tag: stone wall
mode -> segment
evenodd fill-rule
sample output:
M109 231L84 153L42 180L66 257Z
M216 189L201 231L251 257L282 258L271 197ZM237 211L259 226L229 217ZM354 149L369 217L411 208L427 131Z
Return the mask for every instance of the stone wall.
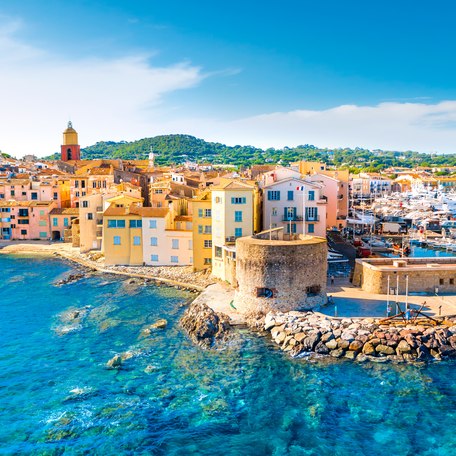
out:
M406 267L394 267L392 259L357 260L355 266L353 278L353 284L360 287L366 292L378 294L386 294L388 286L388 277L390 277L390 288L395 288L397 285L397 277L399 277L399 293L404 294L406 287L406 276L408 276L408 286L409 292L423 292L434 293L437 286L440 293L452 293L456 292L456 263L454 259L450 258L410 258L402 260L407 263Z
M291 241L272 240L258 239L254 237L239 238L236 242L236 276L238 287L235 293L235 308L245 314L258 312L265 313L271 310L284 311L316 308L326 303L327 247L325 238L305 236L306 237Z

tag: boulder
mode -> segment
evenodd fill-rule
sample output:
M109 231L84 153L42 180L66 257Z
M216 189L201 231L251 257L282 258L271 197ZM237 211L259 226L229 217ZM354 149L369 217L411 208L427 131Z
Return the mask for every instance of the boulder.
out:
M411 349L410 345L404 340L401 340L398 345L396 349L396 353L399 355L406 353L410 353Z
M349 348L350 351L359 352L361 351L363 347L363 343L362 342L358 340L355 340L350 343Z
M341 349L335 349L330 352L330 355L335 358L340 358L344 356L345 352L345 350Z
M376 352L375 349L374 345L369 341L370 342L365 343L362 350L363 354L368 355L375 355Z
M318 343L320 339L320 333L318 332L314 334L311 334L302 341L302 343L304 350L309 351L313 351L315 347Z
M350 341L339 338L338 340L337 338L338 347L343 349L347 349L349 347L350 343Z
M357 356L357 352L349 350L345 353L345 357L349 359L354 360Z
M375 347L376 352L381 354L384 355L393 355L396 353L394 349L392 347L385 345L380 344Z
M300 342L306 338L307 336L307 334L302 332L295 334L295 336L294 336L297 341Z
M117 354L107 362L106 367L109 369L117 369L121 367L122 363L122 359L121 355Z
M332 332L328 332L324 334L323 334L321 338L321 341L325 343L329 341L330 340L334 339L334 336Z
M341 335L341 339L347 341L351 342L352 341L355 339L355 336L353 332L351 331L345 330Z
M316 346L314 350L317 354L325 355L329 354L330 350L321 340Z
M333 350L337 348L338 344L336 340L335 339L331 339L325 344L328 349Z
M151 325L151 328L156 329L161 329L166 328L167 324L167 320L165 319L160 319Z
M429 350L426 346L422 345L419 345L417 349L417 359L423 361L430 359L431 355Z

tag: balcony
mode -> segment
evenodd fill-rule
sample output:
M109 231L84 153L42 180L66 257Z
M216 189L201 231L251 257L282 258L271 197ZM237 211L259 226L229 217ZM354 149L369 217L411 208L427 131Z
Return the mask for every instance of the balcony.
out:
M306 222L318 222L320 220L320 216L316 215L318 216L311 216L307 215L306 218Z
M97 219L96 221L96 225L99 226L103 226L103 219Z
M234 236L230 236L225 238L225 242L228 244L234 244L236 240L236 237Z
M103 235L102 230L97 230L96 233L96 238L98 239L102 239Z
M103 208L102 206L98 206L97 208L96 206L96 211L97 213L101 213L103 212Z
M291 215L287 216L283 216L282 219L283 222L290 222L303 221L303 216L294 215Z

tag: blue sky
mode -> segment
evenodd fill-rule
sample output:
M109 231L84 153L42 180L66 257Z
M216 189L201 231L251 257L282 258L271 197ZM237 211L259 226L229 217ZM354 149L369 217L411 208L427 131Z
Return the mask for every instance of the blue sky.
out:
M57 150L61 131L70 116L80 133L81 145L89 145L98 140L127 140L167 133L186 133L230 144L248 144L279 147L308 143L324 146L358 146L429 151L456 152L456 89L454 85L456 37L453 24L456 8L450 1L352 1L232 1L228 2L190 1L24 1L0 4L0 65L7 70L0 77L0 95L4 101L0 122L0 149L18 155L29 152L32 147L41 155ZM33 133L33 142L20 133L25 121Z

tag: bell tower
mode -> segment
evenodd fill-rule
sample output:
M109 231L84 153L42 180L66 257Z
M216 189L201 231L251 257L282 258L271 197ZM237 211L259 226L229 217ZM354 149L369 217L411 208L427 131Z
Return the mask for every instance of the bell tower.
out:
M80 160L80 147L78 143L78 133L74 129L70 120L67 128L63 133L63 143L61 146L61 161Z

